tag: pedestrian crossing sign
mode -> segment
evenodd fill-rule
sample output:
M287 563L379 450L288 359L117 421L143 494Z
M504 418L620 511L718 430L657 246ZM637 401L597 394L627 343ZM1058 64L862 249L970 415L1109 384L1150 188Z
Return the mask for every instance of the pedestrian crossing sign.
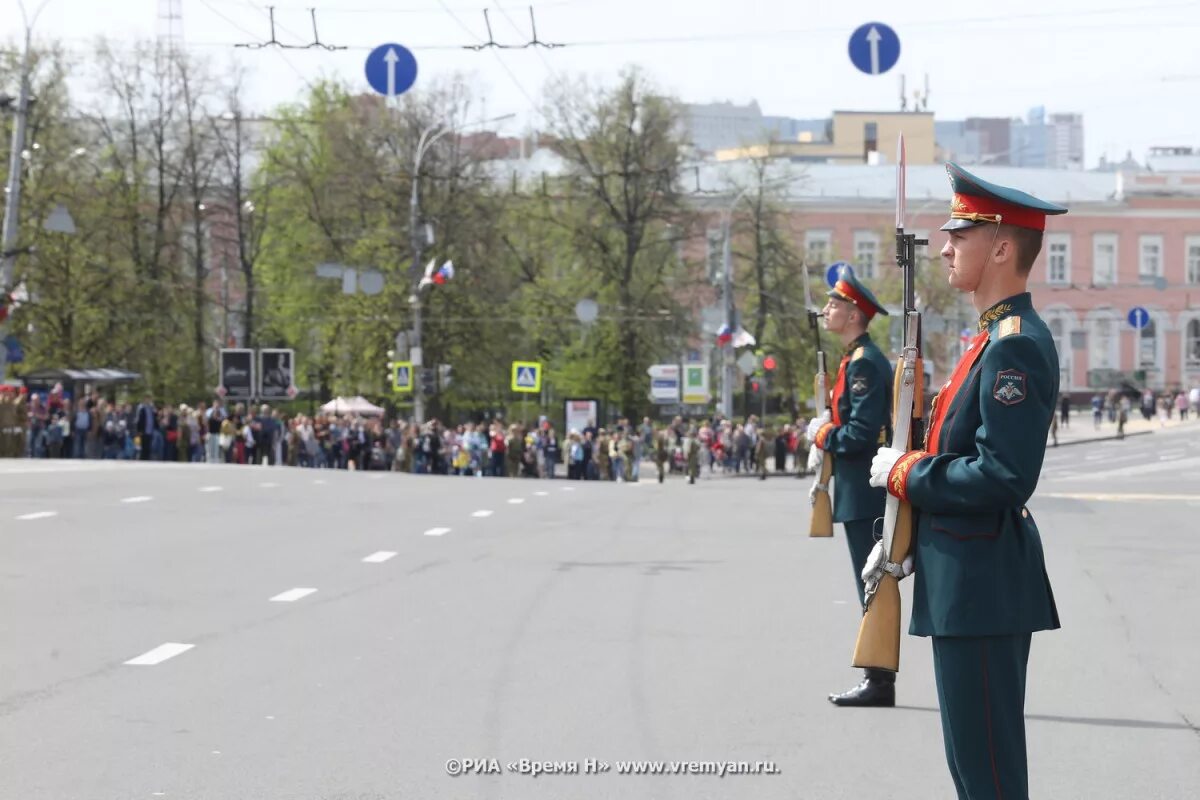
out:
M527 393L540 393L542 378L542 363L536 362L513 361L512 366L512 391Z
M412 362L392 362L392 376L393 380L392 387L394 393L411 393L413 389L412 379L413 381Z

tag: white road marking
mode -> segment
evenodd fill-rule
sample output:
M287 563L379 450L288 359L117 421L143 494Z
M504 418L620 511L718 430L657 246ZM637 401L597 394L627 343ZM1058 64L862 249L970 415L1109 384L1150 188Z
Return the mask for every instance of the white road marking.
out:
M280 484L273 482L264 482L259 484L261 488L277 488Z
M525 498L510 498L507 502L510 504L516 505L525 503Z
M424 532L424 536L441 536L451 531L451 528L441 527L436 527L428 530Z
M372 480L382 480L385 476L386 475L380 474L375 474L370 476L371 481Z
M561 489L559 490L566 492L571 492L576 490L574 489L576 488L567 486L568 487L561 487Z
M42 511L40 512L35 512L17 516L16 520L34 520L48 518L56 516L58 512L52 511Z
M314 485L323 485L327 483L327 481L323 479L315 479L313 482Z
M1112 501L1116 502L1129 501L1133 502L1142 501L1200 501L1200 495L1142 493L1040 493L1038 497L1046 497L1060 499L1070 499L1100 501Z
M288 590L270 598L270 602L294 602L316 592L317 588L298 588Z
M840 604L838 605L846 604L849 602L845 600L836 600L832 602L835 604Z
M379 551L368 556L363 559L363 563L383 563L396 556L397 552L385 551Z
M491 510L480 510L473 512L471 516L477 518L485 518L491 516L494 512Z
M1109 457L1107 454L1099 453L1097 454L1093 454L1085 456L1085 461L1093 461L1098 460L1105 459Z
M219 486L206 486L198 488L198 491L204 493L210 493L219 492L223 491L223 487Z
M548 496L549 493L545 491L538 491L534 492L535 497L536 496L543 497Z
M168 642L157 647L143 654L125 662L126 665L147 666L153 666L183 653L193 648L193 644L174 643Z
M121 499L122 503L132 504L143 503L151 501L154 498L151 496L134 496Z
M1169 460L1186 457L1186 451L1167 451L1169 452L1164 452L1159 455L1159 460Z

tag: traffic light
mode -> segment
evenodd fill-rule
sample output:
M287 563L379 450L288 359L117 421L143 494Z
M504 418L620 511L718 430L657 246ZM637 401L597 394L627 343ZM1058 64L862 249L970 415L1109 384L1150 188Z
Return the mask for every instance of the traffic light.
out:
M761 388L761 384L759 380L755 379L751 381L751 391L757 394Z
M777 366L777 362L774 356L768 354L762 361L763 368L768 371L773 371Z
M437 394L437 374L435 370L431 368L420 368L420 383L423 396L431 396Z

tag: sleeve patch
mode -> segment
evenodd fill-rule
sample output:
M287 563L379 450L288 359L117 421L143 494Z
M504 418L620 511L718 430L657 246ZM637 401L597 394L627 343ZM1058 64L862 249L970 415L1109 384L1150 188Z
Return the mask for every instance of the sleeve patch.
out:
M993 391L993 397L1003 405L1012 406L1021 403L1027 396L1027 385L1026 374L1012 369L1006 369L998 372Z
M868 387L868 382L866 376L856 376L852 378L850 390L853 394L862 394L866 392Z

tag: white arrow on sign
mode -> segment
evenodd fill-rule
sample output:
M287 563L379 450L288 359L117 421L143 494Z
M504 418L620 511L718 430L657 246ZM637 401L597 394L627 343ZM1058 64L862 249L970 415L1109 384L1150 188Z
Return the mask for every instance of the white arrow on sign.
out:
M879 43L882 38L876 27L872 26L868 32L867 37L870 47L871 69L871 74L876 75L880 73L879 48Z
M388 97L394 97L396 94L396 67L399 57L394 48L390 48L384 58L387 65L387 93ZM872 52L874 60L873 63L877 70L877 48L873 48Z

